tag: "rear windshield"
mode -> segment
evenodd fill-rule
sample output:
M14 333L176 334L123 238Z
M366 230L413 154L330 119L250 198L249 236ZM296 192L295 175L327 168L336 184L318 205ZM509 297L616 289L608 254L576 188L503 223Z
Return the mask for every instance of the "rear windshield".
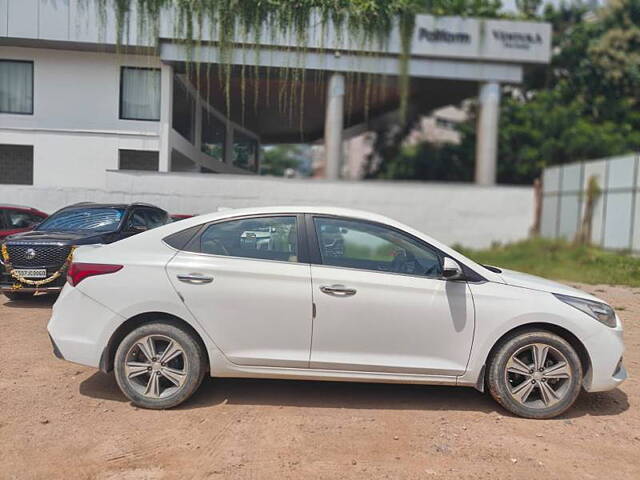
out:
M91 208L67 210L54 214L48 218L37 227L37 231L86 231L107 232L117 230L119 224L126 210L122 208L116 208L107 207L103 208Z

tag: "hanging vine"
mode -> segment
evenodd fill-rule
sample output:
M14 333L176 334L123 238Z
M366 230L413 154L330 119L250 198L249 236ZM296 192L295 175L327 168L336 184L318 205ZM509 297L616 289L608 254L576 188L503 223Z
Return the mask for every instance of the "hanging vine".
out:
M409 93L409 60L416 13L432 3L442 3L438 0L427 1L421 0L97 0L99 8L99 19L105 26L107 17L112 13L116 24L117 48L127 45L132 14L134 12L138 38L146 38L148 44L155 45L163 27L161 20L164 11L173 15L173 38L186 48L187 72L194 72L200 82L200 66L197 53L204 43L216 45L218 54L217 69L224 96L228 114L231 110L232 66L239 61L233 58L235 46L255 49L252 69L243 53L241 72L241 97L243 117L245 108L246 82L245 76L252 76L254 109L258 108L261 44L265 43L264 32L270 31L272 44L279 44L274 40L285 40L287 52L297 51L295 65L288 64L277 68L279 77L278 98L279 109L290 114L294 111L293 104L299 101L299 115L303 114L306 59L308 50L329 47L337 51L357 46L362 50L362 57L374 50L384 50L394 26L398 25L401 47L399 81L400 109L406 111ZM365 111L368 112L371 92L370 73L363 80L361 75L356 75L357 83L364 83ZM327 44L329 31L334 33L331 44ZM209 61L205 72L209 76ZM316 80L324 75L315 75ZM270 76L268 67L265 75ZM318 29L320 41L318 46Z

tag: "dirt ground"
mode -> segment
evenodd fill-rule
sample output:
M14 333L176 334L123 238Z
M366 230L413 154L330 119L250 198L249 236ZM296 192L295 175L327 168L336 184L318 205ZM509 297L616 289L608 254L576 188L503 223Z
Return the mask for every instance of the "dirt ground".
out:
M0 301L0 478L57 478L140 479L205 478L260 479L337 478L457 478L565 478L600 479L640 479L640 289L603 286L583 286L586 290L611 301L625 323L625 362L631 378L614 392L581 395L573 409L559 419L538 421L515 418L498 407L490 397L468 388L258 380L206 380L193 400L171 411L147 411L133 407L119 392L113 376L58 360L52 354L45 328L52 303L45 297L26 303Z

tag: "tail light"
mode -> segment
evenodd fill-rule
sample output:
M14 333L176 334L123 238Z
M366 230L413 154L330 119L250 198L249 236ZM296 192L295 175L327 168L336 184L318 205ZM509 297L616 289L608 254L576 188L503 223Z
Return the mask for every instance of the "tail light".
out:
M93 276L114 273L122 269L123 265L87 263L80 263L72 262L67 273L67 281L73 286L77 286L83 279Z

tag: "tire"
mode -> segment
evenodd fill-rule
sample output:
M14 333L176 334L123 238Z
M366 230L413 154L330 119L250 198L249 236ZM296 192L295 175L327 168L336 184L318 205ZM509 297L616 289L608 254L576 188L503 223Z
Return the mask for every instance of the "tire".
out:
M23 301L30 300L35 295L31 292L8 292L6 291L2 293L11 301Z
M142 325L131 332L120 343L115 354L114 365L115 378L123 394L136 405L148 409L165 409L177 406L192 396L201 384L206 372L206 355L204 349L195 336L183 327L169 322L159 321Z
M581 361L574 348L560 336L544 330L529 330L512 335L501 342L490 359L487 377L488 389L493 398L506 409L517 416L535 419L543 419L552 418L563 413L573 405L581 390L583 374Z

